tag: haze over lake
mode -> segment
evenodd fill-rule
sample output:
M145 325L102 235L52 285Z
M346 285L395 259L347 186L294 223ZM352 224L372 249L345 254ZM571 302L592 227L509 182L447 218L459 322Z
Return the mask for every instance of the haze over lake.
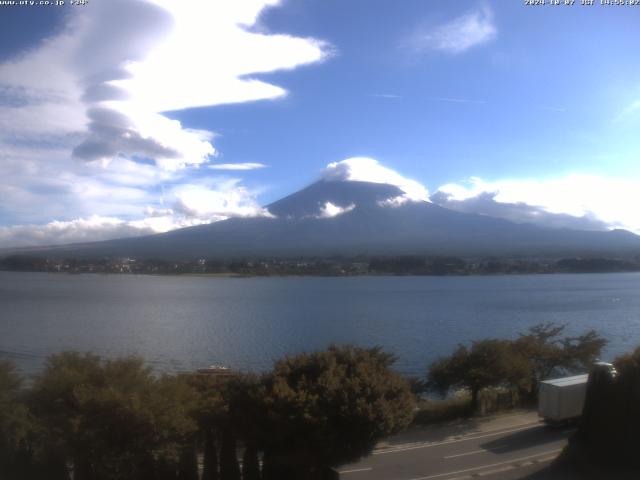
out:
M605 361L640 344L640 274L531 275L484 277L223 278L176 276L80 275L0 272L0 358L13 359L24 373L36 373L48 354L70 349L89 351L105 356L138 354L158 371L182 371L219 363L235 368L258 371L269 368L274 360L284 355L326 347L330 343L352 343L362 346L381 345L399 357L396 367L405 374L423 374L429 362L452 351L458 343L489 337L512 337L542 320L567 324L568 334L578 334L593 328L610 341L603 355Z

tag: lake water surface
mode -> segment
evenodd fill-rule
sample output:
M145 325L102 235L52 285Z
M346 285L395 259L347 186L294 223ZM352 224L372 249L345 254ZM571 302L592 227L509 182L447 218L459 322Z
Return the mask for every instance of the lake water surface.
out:
M568 334L578 334L588 329L595 329L610 341L603 357L607 360L640 344L640 274L525 275L521 276L471 277L229 278L176 276L82 275L0 272L0 358L13 359L24 373L36 373L48 354L70 349L89 351L105 356L138 354L159 371L181 371L219 363L245 370L265 370L280 356L327 347L331 343L351 343L363 346L381 345L398 356L397 369L408 374L423 374L428 364L439 356L449 354L458 343L489 337L513 337L538 322L551 321L566 324Z

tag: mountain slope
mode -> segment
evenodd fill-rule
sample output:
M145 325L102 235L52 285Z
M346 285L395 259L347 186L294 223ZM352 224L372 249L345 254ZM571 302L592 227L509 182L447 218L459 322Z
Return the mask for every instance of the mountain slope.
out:
M400 254L513 255L570 255L640 251L640 237L625 231L602 232L543 228L480 215L456 212L427 202L401 202L403 191L392 185L364 182L322 180L267 206L275 218L235 218L211 224L187 228L150 236L63 246L38 252L51 256L100 256L173 259L229 257L300 256ZM327 202L334 208L328 215Z

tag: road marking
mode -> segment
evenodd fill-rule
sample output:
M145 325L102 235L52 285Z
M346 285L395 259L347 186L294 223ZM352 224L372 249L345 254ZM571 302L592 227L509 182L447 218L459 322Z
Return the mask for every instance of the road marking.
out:
M479 449L481 450L477 450L469 452L458 454L446 456L443 458L448 459L455 458L465 456L481 453L486 452L488 451L484 449Z
M513 464L537 457L558 453L563 449L561 448L553 450L539 453L506 461L491 464L468 468L466 469L450 472L421 477L412 478L411 480L428 480L452 475L456 475L473 471L496 467Z
M510 446L508 445L500 445L502 446L497 446L491 449L492 450L486 449L481 449L463 453L446 456L445 455L444 459L449 459L454 458L471 455L481 453L487 453L487 452L491 453L492 451L507 448Z
M526 426L508 430L503 430L480 435L470 435L464 438L448 440L438 442L415 444L404 444L408 446L402 446L373 452L372 455L376 455L400 452L423 448L428 448L433 447L466 441L485 438L534 428L541 426L539 422L534 424L530 424Z
M481 472L477 474L478 477L482 477L490 475L493 475L514 469L519 467L522 465L514 465L512 466L507 466L498 468L484 472Z
M538 458L518 464L510 465L505 467L501 467L496 469L480 472L471 476L466 477L468 478L473 478L474 476L483 477L491 475L518 468L527 467L532 465L545 463L553 460L556 458L556 454L551 456L542 458Z
M370 471L372 470L372 467L366 467L368 468L363 468L346 470L338 471L339 474L346 474L359 472Z

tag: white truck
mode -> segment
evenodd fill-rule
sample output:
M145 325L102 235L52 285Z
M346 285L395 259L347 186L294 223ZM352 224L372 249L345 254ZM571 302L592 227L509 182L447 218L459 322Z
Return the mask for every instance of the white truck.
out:
M547 423L554 424L562 423L577 418L582 414L589 375L584 374L551 380L541 381L539 388L539 396L538 413Z

